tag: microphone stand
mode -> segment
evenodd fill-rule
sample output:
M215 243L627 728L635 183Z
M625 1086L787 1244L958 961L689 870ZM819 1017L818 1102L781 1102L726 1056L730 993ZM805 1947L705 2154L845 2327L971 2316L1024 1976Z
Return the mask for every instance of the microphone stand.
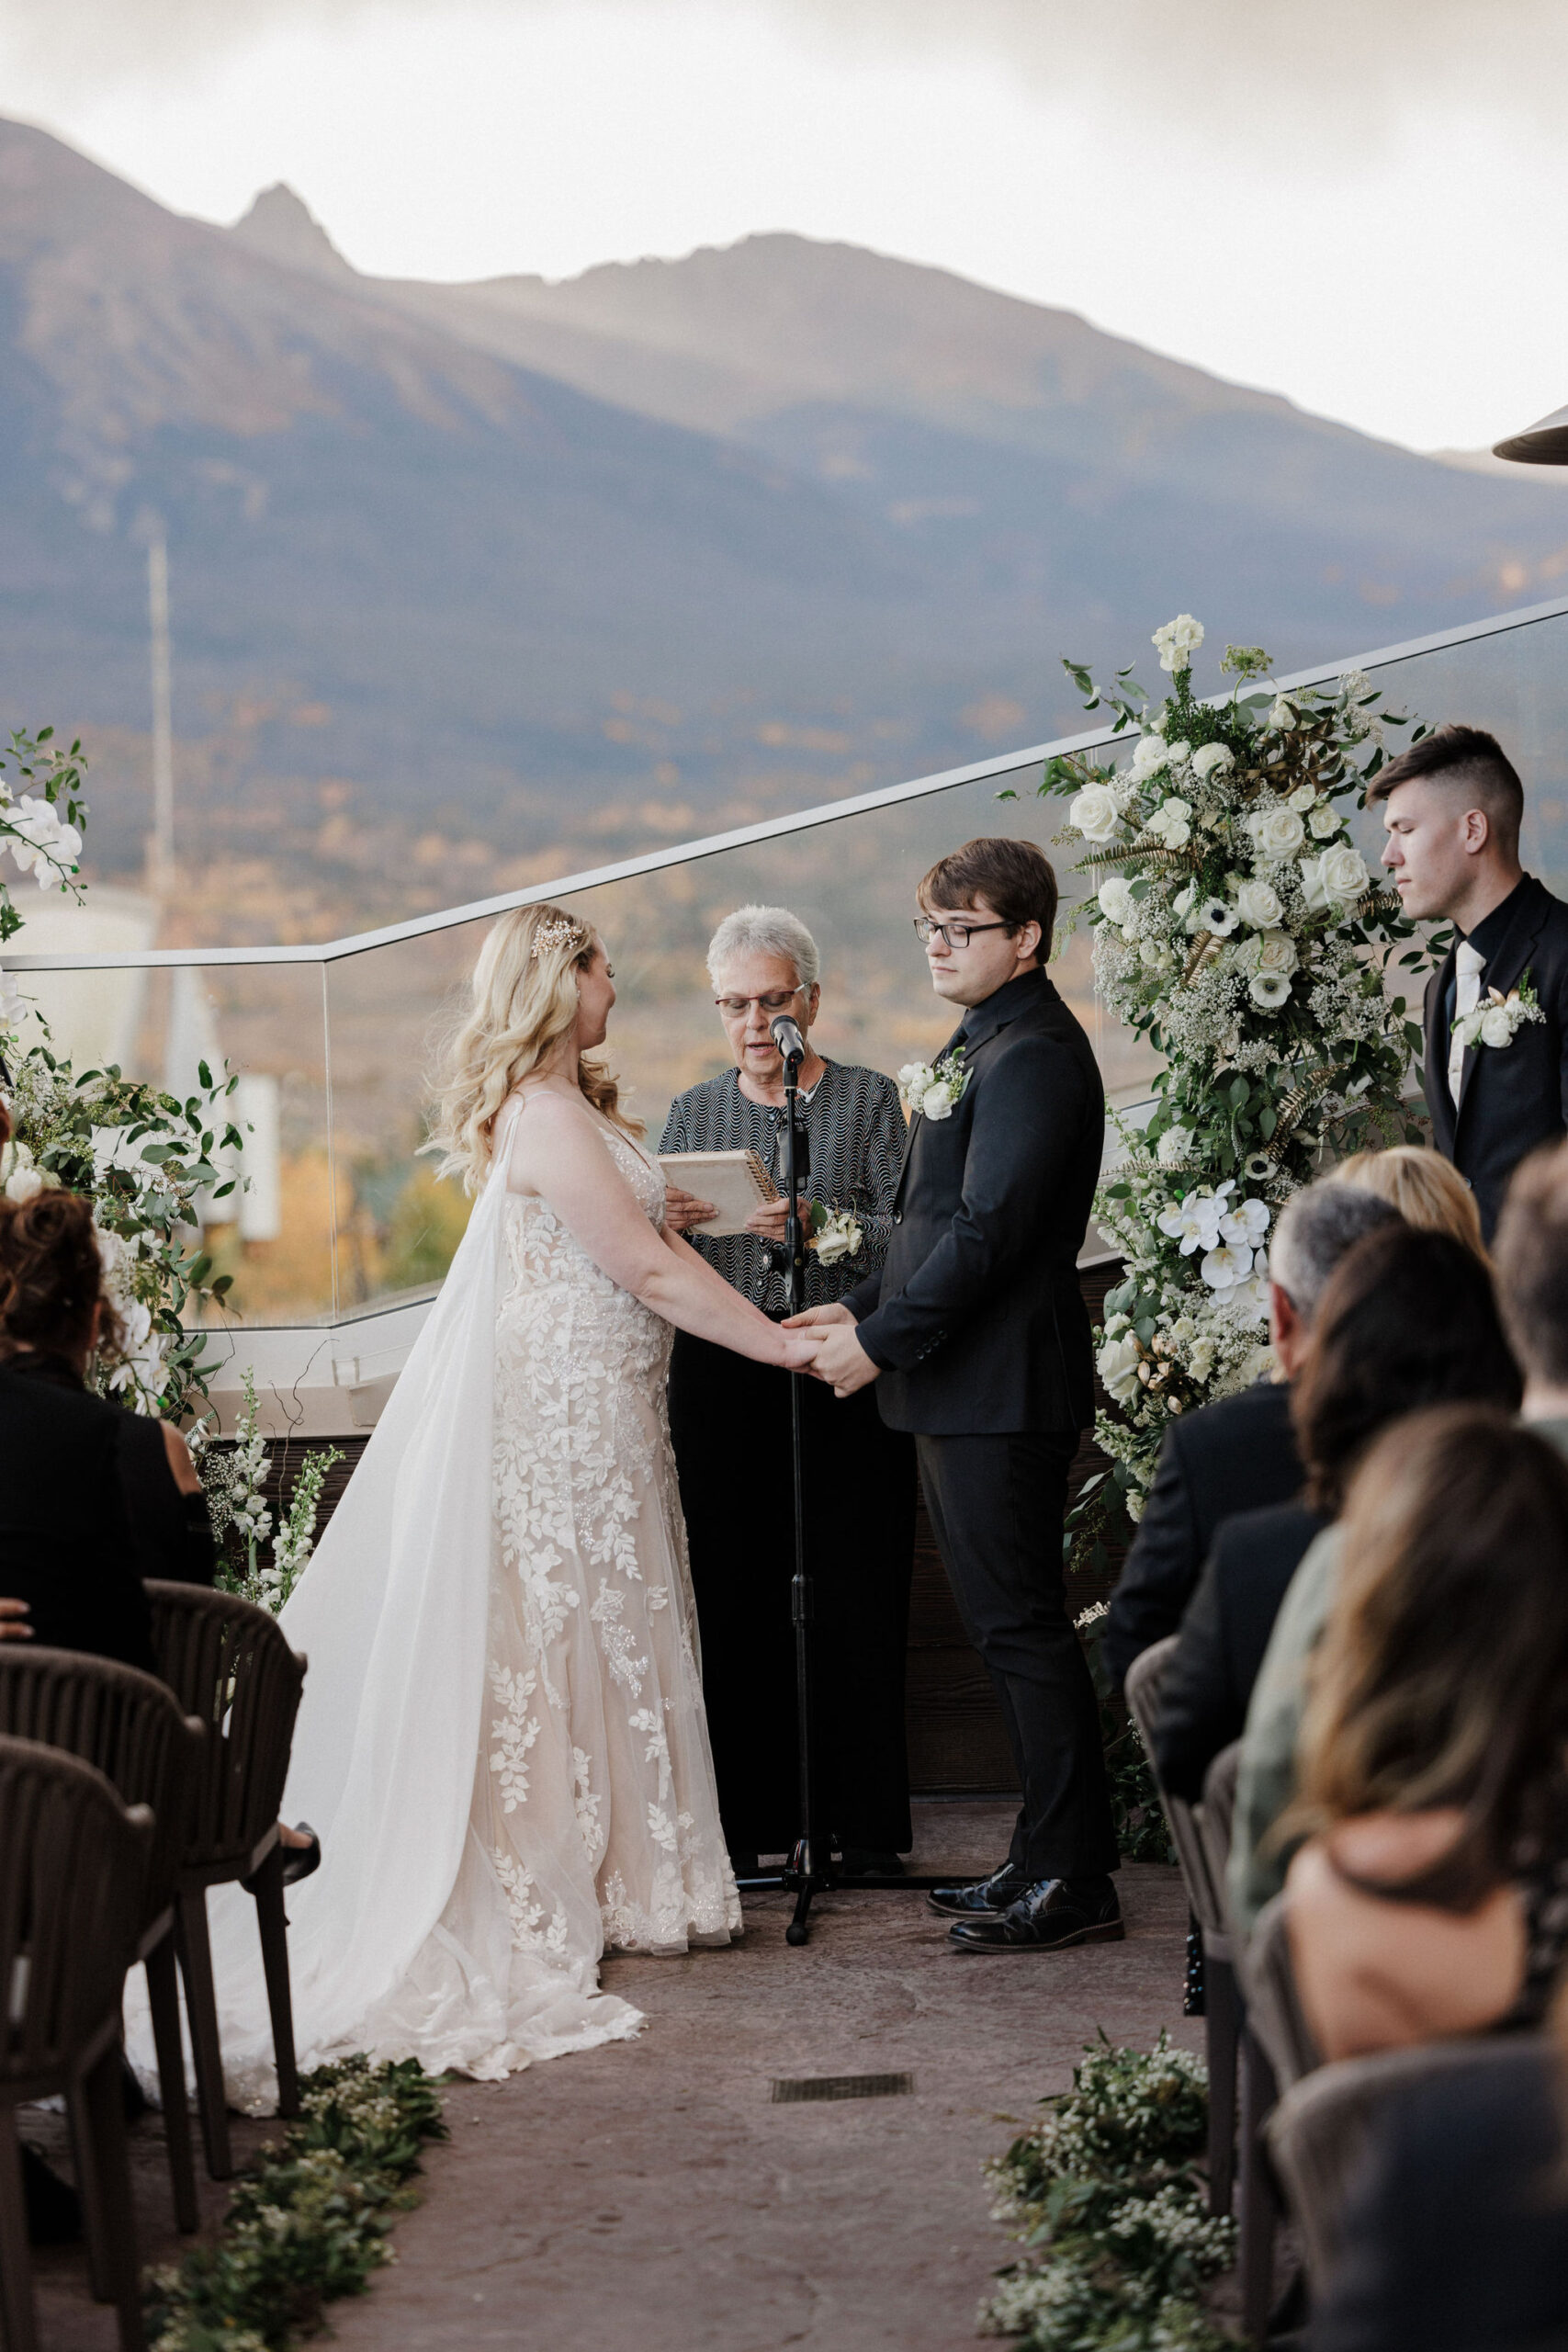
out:
M784 1938L790 1947L805 1946L809 1937L808 1916L814 1895L847 1884L855 1892L916 1892L966 1882L966 1874L840 1877L818 1819L816 1759L812 1716L814 1593L807 1561L804 1487L803 1397L807 1373L790 1370L792 1496L794 1519L794 1568L791 1586L791 1614L795 1645L800 1836L782 1873L741 1881L747 1888L781 1887L797 1898ZM797 1029L782 1037L774 1032L784 1067L784 1172L788 1207L784 1245L773 1245L775 1268L784 1273L789 1315L802 1311L806 1302L806 1237L799 1212L799 1187L809 1169L809 1138L799 1117L799 1078L806 1049Z

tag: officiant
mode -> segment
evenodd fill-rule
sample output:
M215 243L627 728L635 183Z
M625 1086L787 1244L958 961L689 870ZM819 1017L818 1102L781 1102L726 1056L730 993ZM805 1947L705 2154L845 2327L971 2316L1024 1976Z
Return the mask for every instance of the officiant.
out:
M787 1852L799 1833L794 1634L789 1609L795 1550L789 1482L790 1375L678 1332L670 1374L670 1410L701 1632L704 1689L727 1842L739 1876L751 1873L759 1855ZM712 938L706 961L732 1068L686 1091L671 1106L661 1153L753 1150L776 1181L782 1197L755 1209L743 1234L705 1237L701 1194L671 1186L666 1216L730 1283L777 1320L788 1312L784 1279L767 1245L784 1239L786 1121L784 1065L769 1024L781 1012L793 1018L807 1041L799 1095L810 1160L801 1199L846 1215L847 1235L820 1235L807 1257L807 1305L829 1304L883 1262L907 1132L895 1083L882 1073L821 1057L809 1042L820 999L818 948L804 922L785 909L749 905L726 917ZM889 1870L911 1842L904 1721L904 1677L915 1507L913 1441L884 1426L870 1388L845 1408L819 1383L802 1384L807 1560L815 1580L816 1728L820 1824L844 1856L846 1872Z

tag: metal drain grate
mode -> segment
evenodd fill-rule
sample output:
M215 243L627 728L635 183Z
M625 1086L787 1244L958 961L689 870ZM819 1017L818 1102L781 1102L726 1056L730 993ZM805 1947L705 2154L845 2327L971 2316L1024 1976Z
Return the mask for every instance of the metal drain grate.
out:
M912 2094L914 2078L908 2073L877 2074L798 2078L774 2078L772 2086L772 2103L793 2103L860 2099Z

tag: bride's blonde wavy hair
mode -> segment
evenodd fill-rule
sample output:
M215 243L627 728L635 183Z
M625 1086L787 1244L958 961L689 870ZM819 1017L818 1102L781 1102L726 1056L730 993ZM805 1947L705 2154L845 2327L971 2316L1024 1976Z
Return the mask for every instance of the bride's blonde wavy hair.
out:
M472 975L470 1009L449 1046L429 1148L444 1153L438 1174L460 1174L469 1193L477 1190L491 1166L496 1118L511 1091L543 1062L578 1019L580 977L601 943L589 922L559 907L546 903L513 910L496 922L484 943ZM604 1065L580 1056L577 1080L585 1098L596 1110L630 1134L641 1134L643 1125L619 1110L617 1081Z

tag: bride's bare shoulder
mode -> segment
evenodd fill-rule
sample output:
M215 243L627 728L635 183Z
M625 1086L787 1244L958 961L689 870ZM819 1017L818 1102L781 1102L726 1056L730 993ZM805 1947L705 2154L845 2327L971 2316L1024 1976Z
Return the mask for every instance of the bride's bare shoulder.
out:
M497 1147L506 1151L509 1163L508 1189L531 1193L537 1188L529 1177L565 1159L581 1164L597 1125L587 1104L550 1087L525 1087L510 1095L496 1121ZM588 1169L596 1169L596 1160L587 1160Z

